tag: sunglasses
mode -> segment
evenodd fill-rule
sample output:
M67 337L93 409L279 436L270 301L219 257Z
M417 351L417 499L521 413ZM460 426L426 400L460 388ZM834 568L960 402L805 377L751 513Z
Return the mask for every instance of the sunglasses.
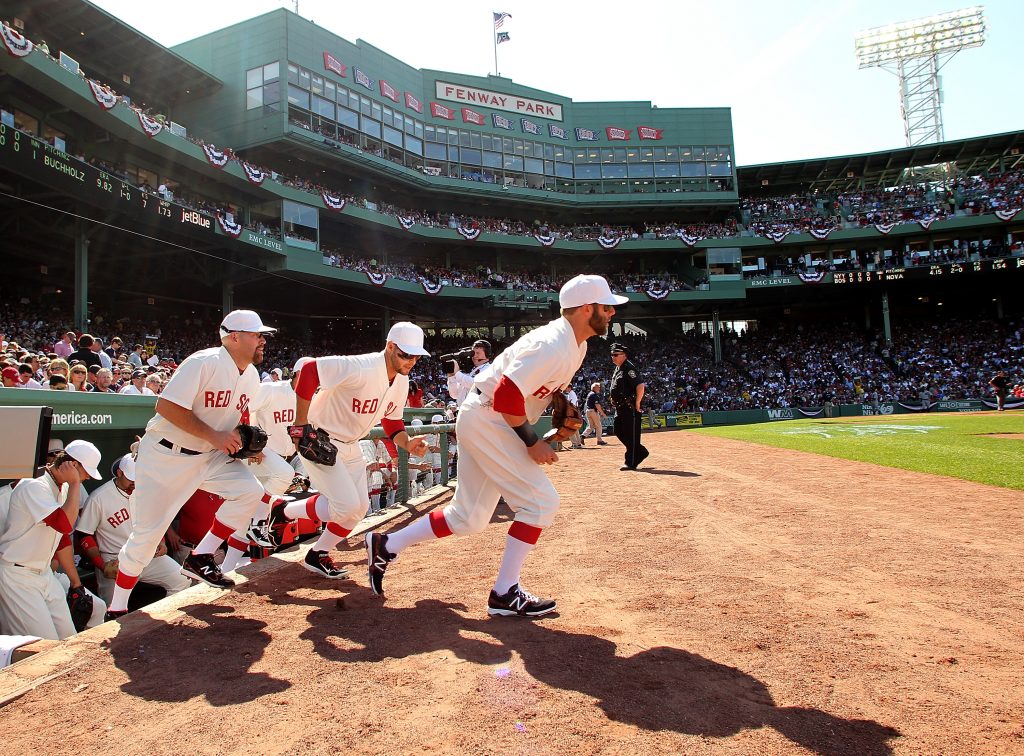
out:
M416 355L408 354L403 351L396 346L396 352L399 358L406 360L418 360L421 355Z

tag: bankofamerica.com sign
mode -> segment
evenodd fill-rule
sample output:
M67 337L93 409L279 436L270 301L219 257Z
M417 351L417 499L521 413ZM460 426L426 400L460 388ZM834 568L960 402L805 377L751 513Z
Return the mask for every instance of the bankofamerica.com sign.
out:
M440 81L436 81L436 97L439 99L511 112L559 121L563 121L562 106L556 103L524 98L508 94Z

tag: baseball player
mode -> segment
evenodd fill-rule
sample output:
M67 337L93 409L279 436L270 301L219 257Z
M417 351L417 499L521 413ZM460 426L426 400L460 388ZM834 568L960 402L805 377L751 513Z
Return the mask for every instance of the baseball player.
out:
M462 405L472 388L476 376L489 365L491 346L488 341L481 339L474 342L472 346L472 369L466 372L459 369L459 362L455 360L447 360L444 366L448 373L447 386L449 394L458 406Z
M442 481L442 477L441 473L442 469L441 448L441 438L439 433L429 434L425 437L428 445L432 479L429 484L435 486L440 485ZM431 417L431 425L441 425L445 423L444 415L436 414Z
M198 351L181 363L164 389L139 446L132 532L119 553L117 577L107 618L116 618L126 613L131 590L154 555L161 539L185 501L199 488L225 498L209 531L183 562L181 569L183 575L216 587L231 588L235 582L225 577L212 556L219 545L236 531L246 528L260 504L271 500L246 463L229 457L243 446L236 426L249 422L249 402L260 383L255 365L262 363L267 334L277 330L264 325L256 312L238 309L226 315L219 329L221 346Z
M376 443L369 439L363 439L358 442L366 464L367 480L369 503L369 508L367 512L367 516L375 515L381 511L380 501L384 486L384 477Z
M424 488L429 486L428 480L433 477L430 472L431 465L429 459L429 435L418 436L423 439L424 445L422 453L415 455L410 454L408 461L408 484L410 499L419 496ZM414 418L411 422L412 428L420 428L424 424L420 418Z
M569 384L585 357L588 337L606 334L616 306L628 300L613 294L604 278L580 274L566 283L558 294L563 316L522 336L474 380L474 388L461 407L455 424L460 446L458 483L452 501L442 510L436 510L391 534L367 533L369 583L375 594L383 595L383 578L389 563L408 546L433 538L483 531L502 497L516 514L508 533L503 559L488 600L489 615L540 616L555 610L555 600L540 598L526 591L520 583L521 568L544 528L552 523L559 504L559 496L541 467L558 459L553 449L538 438L532 426L550 402L552 395Z
M82 481L101 478L97 468L101 458L99 450L89 442L77 440L70 443L48 463L42 476L20 480L11 493L5 524L0 536L0 622L8 634L32 635L51 640L61 640L76 634L65 591L53 573L51 561L58 550L69 548L72 523L78 518Z
M253 425L257 425L265 430L269 438L262 458L256 457L250 461L252 471L270 494L281 495L291 486L296 473L301 469L301 460L288 434L288 427L295 422L295 396L294 387L300 369L313 358L305 357L297 361L293 369L291 381L270 381L260 384L254 397L250 402L250 416Z
M117 558L131 531L133 505L131 498L135 487L136 465L131 455L124 455L114 465L114 477L91 493L86 500L75 528L80 535L80 545L85 557L90 560L96 569L96 579L100 595L107 604L111 601L118 564ZM169 596L189 587L190 583L180 572L180 565L167 553L165 543L161 537L153 559L142 571L138 578L144 582L163 587Z
M341 577L345 572L335 566L328 554L360 521L368 508L366 462L357 442L380 421L386 434L412 456L424 453L426 445L422 438L409 438L402 419L408 391L408 375L420 357L430 354L423 348L423 330L410 322L399 322L390 327L385 348L379 352L350 356L334 356L318 358L302 367L296 388L296 424L290 432L303 456L311 482L320 494L305 501L275 506L272 519L306 517L327 522L324 532L305 557L303 567L332 579ZM320 462L313 460L310 444L318 441L327 444Z

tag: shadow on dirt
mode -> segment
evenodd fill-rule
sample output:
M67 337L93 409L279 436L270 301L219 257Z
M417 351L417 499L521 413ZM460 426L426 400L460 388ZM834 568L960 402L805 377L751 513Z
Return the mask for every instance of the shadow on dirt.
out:
M127 694L154 701L181 702L204 696L211 706L224 706L242 703L291 688L291 683L250 669L261 658L271 639L264 622L235 616L233 608L207 604L198 604L181 608L183 613L207 623L208 627L196 627L180 624L164 624L140 636L128 633L112 638L109 643L109 651L116 666L131 678L120 688Z

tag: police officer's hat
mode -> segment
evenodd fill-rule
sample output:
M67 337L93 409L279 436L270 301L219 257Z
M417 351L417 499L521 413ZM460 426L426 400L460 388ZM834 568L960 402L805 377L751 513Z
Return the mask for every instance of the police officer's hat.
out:
M622 353L629 355L629 349L624 345L620 343L616 342L611 344L610 351L611 354Z

